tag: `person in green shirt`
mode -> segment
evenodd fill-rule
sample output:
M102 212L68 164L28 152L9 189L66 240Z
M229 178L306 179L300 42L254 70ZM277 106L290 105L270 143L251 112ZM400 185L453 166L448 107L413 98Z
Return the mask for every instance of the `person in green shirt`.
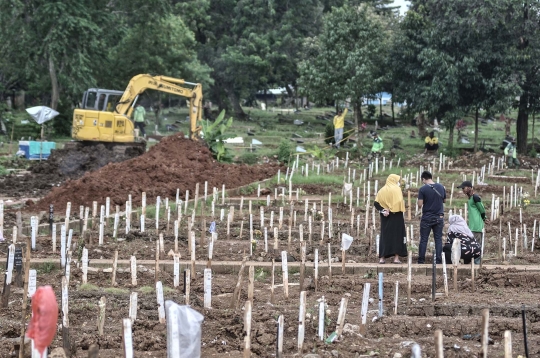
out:
M482 236L482 232L484 228L485 223L489 223L489 220L486 218L485 209L480 197L475 193L471 181L464 181L458 188L462 189L468 198L467 206L468 216L468 225L473 234L474 238L477 242L481 244ZM476 265L480 263L475 260Z
M145 117L146 113L145 109L141 104L137 104L133 116L134 124L137 129L138 127L143 137L147 137L144 129L145 125Z
M509 168L514 168L514 164L518 170L520 166L520 162L517 158L517 152L516 143L515 139L508 144L504 150L504 153L507 158Z
M371 135L373 135L373 144L371 150L372 153L381 153L383 148L384 147L383 142L381 137L379 137L377 132L375 132Z

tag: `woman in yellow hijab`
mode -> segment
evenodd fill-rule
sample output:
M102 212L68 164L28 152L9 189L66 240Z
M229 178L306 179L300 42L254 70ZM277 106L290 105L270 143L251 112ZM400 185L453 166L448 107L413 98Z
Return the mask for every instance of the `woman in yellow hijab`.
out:
M378 192L374 204L375 208L380 212L381 224L381 232L379 240L379 263L384 264L386 258L394 257L393 263L400 264L399 257L407 256L406 239L406 232L404 220L404 215L405 207L402 192L399 183L400 177L394 173L388 176L386 183Z

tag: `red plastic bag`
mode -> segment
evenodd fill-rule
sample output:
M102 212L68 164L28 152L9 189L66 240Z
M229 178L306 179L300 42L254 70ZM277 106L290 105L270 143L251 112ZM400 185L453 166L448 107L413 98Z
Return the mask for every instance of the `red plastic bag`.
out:
M49 345L50 345L56 334L58 317L58 306L54 292L51 286L41 286L36 291L32 299L32 317L26 335L29 338L33 339L35 348L41 355Z

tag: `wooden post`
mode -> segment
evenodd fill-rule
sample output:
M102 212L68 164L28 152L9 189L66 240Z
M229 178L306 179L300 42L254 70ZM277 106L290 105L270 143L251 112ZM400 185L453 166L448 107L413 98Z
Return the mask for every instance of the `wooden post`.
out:
M483 309L482 312L482 354L483 358L487 358L488 356L488 342L489 338L488 334L489 320L489 309Z
M123 319L123 330L122 334L123 338L123 342L124 358L132 358L134 357L133 352L132 333L132 329L131 331L132 323L131 321L128 317L127 319Z
M165 310L163 292L163 288L162 283L163 282L160 281L156 282L156 292L158 308L158 312L159 322L162 323L166 323Z
M368 282L364 283L364 287L363 294L361 310L361 317L360 334L364 336L366 335L367 327L367 313L369 301L369 297L370 285L372 285Z
M243 358L247 358L251 357L251 331L252 309L252 302L248 300L245 304L244 325L245 336L244 339L244 347Z
M283 251L281 252L282 260L282 271L283 285L285 299L289 297L288 286L288 274L287 255L287 251Z
M443 358L444 356L443 338L443 334L441 329L436 329L434 334L435 338L435 357L438 358Z
M407 272L407 304L409 307L411 303L411 299L412 279L412 252L410 249L408 252L408 257L407 261L408 265Z
M277 323L278 327L277 332L278 330L277 339L277 347L276 358L283 358L283 351L284 331L284 315L279 315Z
M251 265L249 266L248 275L248 300L251 302L253 302L254 294L254 274L255 270L253 265Z
M319 252L318 248L315 248L314 251L314 278L315 292L319 291L318 290L318 284L319 266Z
M130 296L129 317L132 323L134 323L136 319L137 315L138 297L138 293L136 292L132 292L130 295Z
M346 313L347 309L348 301L351 295L347 292L342 299L340 305L340 307L338 315L336 331L336 337L338 338L341 336L343 329L344 326Z
M331 263L332 259L331 250L331 244L329 243L327 244L328 250L328 273L330 280L332 277L332 267Z
M305 325L306 303L306 292L301 290L300 294L299 311L298 334L298 351L300 355L303 353L305 332Z
M394 308L394 315L397 315L398 306L399 288L399 281L396 281L395 284L395 291Z
M116 277L118 258L118 250L115 250L113 259L112 276L112 283L111 281L112 286L115 286L116 284Z
M13 275L12 273L14 265L15 245L11 244L8 249L8 255L7 270L5 276L4 285L2 295L2 307L7 308L9 304L10 289Z
M212 270L209 268L205 268L204 271L204 308L210 309L211 307L211 298L212 278Z
M105 323L106 305L107 300L106 297L101 297L101 298L98 305L99 306L98 325L98 332L100 336L103 336L104 324Z
M188 305L190 304L190 289L191 277L191 273L189 269L185 269L184 272L184 288L185 304Z
M475 289L475 268L474 259L475 258L471 259L471 280L472 290L474 293Z
M135 256L131 256L130 263L131 278L132 280L132 286L137 286L137 271L136 258Z
M443 251L442 253L442 258L443 274L444 286L445 292L445 296L448 297L448 287L447 270L445 257L445 253Z
M160 247L159 242L160 241L156 240L156 244L155 263L155 282L157 283L159 280L159 271L160 253Z
M504 358L512 358L512 335L510 330L506 330L504 333Z
M274 304L274 298L275 280L275 259L272 259L271 274L271 294L270 303L273 304Z
M62 278L62 294L61 292L62 303L61 308L62 306L62 345L66 356L71 357L71 346L69 330L69 320L68 315L69 311L68 300L68 281L64 275Z
M231 309L235 308L236 304L237 296L239 295L241 284L246 262L247 257L244 257L239 271L237 283L234 290L232 299L230 305Z
M82 273L83 271L82 279L82 283L85 284L87 283L88 262L88 250L85 246L85 248L83 248L82 257Z
M407 193L408 197L408 200L407 204L408 208L408 219L410 222L411 218L411 193L409 189Z

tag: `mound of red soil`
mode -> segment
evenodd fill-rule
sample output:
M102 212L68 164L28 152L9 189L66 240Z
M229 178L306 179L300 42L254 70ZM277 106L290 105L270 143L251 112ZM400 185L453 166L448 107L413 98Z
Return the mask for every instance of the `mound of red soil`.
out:
M142 153L129 149L124 152L118 153L102 144L94 145L85 145L81 142L79 148L66 148L53 150L48 160L34 163L29 169L30 173L22 176L20 176L15 173L5 177L0 177L0 197L15 197L17 198L26 196L35 197L43 196L49 192L52 187L58 186L64 181L68 179L76 179L81 177L89 171L95 170L100 168L111 162L119 162L136 157Z
M141 193L146 192L148 203L152 203L157 196L174 200L178 188L183 199L186 190L190 190L190 198L193 198L196 183L200 183L200 196L204 191L204 182L208 180L208 192L212 193L212 188L216 187L221 190L223 183L229 189L274 176L281 167L277 164L269 164L262 166L255 166L224 164L218 162L213 158L209 149L199 142L195 142L187 139L181 133L165 138L146 153L138 157L118 163L111 163L76 180L68 180L59 187L55 188L45 197L38 204L39 209L46 210L49 204L53 204L58 208L64 208L67 202L71 202L76 209L79 205L91 206L93 200L104 205L106 197L110 197L111 205L119 205L123 206L131 193L133 202L137 204L141 202Z

